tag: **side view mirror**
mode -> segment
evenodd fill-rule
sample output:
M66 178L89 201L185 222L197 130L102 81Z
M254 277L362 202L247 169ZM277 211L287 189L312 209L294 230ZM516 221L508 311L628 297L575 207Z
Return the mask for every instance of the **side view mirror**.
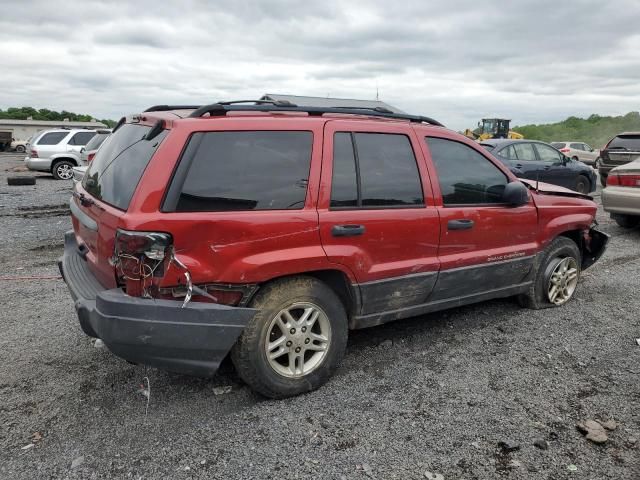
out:
M529 193L528 189L522 182L518 181L514 181L506 185L502 195L503 202L511 206L516 207L524 205L528 203L529 199Z

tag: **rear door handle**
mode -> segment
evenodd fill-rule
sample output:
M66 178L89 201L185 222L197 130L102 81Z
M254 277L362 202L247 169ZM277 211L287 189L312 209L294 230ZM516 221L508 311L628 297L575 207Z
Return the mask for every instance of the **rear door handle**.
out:
M474 224L474 220L464 219L458 219L456 220L452 220L448 221L448 230L464 230L473 228Z
M334 225L331 230L332 235L335 237L339 237L356 236L361 235L365 233L365 225L345 224L347 225Z

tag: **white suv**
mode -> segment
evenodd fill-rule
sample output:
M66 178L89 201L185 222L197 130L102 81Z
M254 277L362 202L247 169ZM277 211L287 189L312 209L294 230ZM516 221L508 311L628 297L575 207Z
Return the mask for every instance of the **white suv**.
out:
M600 151L591 147L587 144L582 142L573 142L566 141L562 142L551 142L552 146L562 152L565 156L569 157L575 161L580 161L597 169L601 160L600 157Z
M80 164L81 150L96 134L96 130L78 129L54 129L41 132L32 138L32 143L27 144L27 156L25 162L28 169L38 171L51 172L54 178L68 180L73 177L73 167Z

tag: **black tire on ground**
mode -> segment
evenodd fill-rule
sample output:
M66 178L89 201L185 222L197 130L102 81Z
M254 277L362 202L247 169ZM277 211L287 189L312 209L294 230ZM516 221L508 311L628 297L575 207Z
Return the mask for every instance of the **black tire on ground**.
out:
M576 181L575 191L576 191L583 194L587 194L590 192L591 188L591 184L589 180L589 179L582 175L579 175Z
M14 177L8 177L7 180L8 185L14 186L25 185L35 185L36 183L36 178L32 176L18 176Z
M25 146L21 145L17 145L15 151L18 153L24 153L26 149L25 150Z
M520 295L517 298L520 305L527 308L536 309L548 308L560 306L552 303L549 299L547 293L550 287L551 275L555 266L562 260L569 257L574 258L577 271L577 280L579 280L581 268L581 254L579 249L574 241L566 237L561 236L556 238L550 243L539 257L539 263L536 268L535 279L528 292ZM573 294L571 291L570 299Z
M272 282L259 290L250 306L259 310L247 326L231 351L231 359L240 377L254 390L267 397L274 398L290 397L316 389L325 383L337 368L344 355L348 334L348 324L345 309L338 295L328 286L315 278L307 276L298 276ZM285 376L274 369L267 357L266 342L275 337L266 338L271 328L271 335L273 335L272 321L284 310L300 303L312 304L320 308L326 315L330 329L330 333L328 345L320 363L306 374L294 378ZM290 354L286 354L285 362L290 360ZM286 342L288 351L293 352L289 347L290 342Z
M600 175L600 182L602 187L606 187L607 177L601 174Z
M634 228L640 224L640 217L636 216L628 215L616 214L612 214L611 217L620 227L625 228Z
M60 160L53 163L51 171L53 176L56 180L71 180L73 177L73 169L76 165L72 162L67 160Z

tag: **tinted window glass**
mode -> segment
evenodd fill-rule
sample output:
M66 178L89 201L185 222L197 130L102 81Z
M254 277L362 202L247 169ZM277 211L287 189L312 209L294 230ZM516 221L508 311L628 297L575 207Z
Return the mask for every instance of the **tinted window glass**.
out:
M420 178L413 150L409 138L404 135L371 133L356 133L354 136L356 145L361 183L362 207L377 206L420 205L424 203Z
M108 136L108 134L96 134L86 145L86 150L89 151L98 149Z
M467 145L453 141L439 138L426 137L426 141L438 174L444 205L473 204L502 203L502 194L508 181L507 176L486 158Z
M69 143L70 145L85 146L91 139L91 138L95 136L95 132L81 132L76 134L70 139Z
M607 148L610 149L619 149L632 151L636 152L640 151L640 135L627 135L625 136L618 136L613 139L610 143Z
M533 161L537 160L532 144L528 143L517 143L513 145L518 160L525 161Z
M303 209L306 196L312 145L312 133L300 131L246 131L242 132L209 132L194 135L190 142L199 142L177 204L177 211L218 211L241 210Z
M125 124L107 139L91 163L83 179L83 187L94 197L123 210L128 208L131 198L145 169L158 146L167 135L166 129L150 141L143 139L151 127L141 125Z
M480 145L483 146L486 150L490 151L494 150L495 146L493 145L483 143L483 144Z
M555 148L559 149L564 148L565 144L566 143L558 142L552 142L551 145Z
M569 145L571 149L582 150L583 150L583 145L580 143L572 143ZM552 144L552 146L553 146L555 147L556 146ZM556 148L558 148L557 146Z
M351 137L350 133L336 133L334 137L333 168L330 207L353 207L357 206L358 193L357 188L356 166L355 159Z
M586 144L581 144L583 145L583 149L588 152L591 152L593 150L591 146L590 148L590 145Z
M68 135L68 132L51 132L45 134L37 141L37 145L57 145L63 139Z
M515 149L513 145L509 145L503 149L499 152L499 155L505 158L512 160L517 160L518 158L516 154Z
M541 161L549 163L556 163L561 162L562 158L561 154L556 150L546 145L540 144L535 144L539 156Z

